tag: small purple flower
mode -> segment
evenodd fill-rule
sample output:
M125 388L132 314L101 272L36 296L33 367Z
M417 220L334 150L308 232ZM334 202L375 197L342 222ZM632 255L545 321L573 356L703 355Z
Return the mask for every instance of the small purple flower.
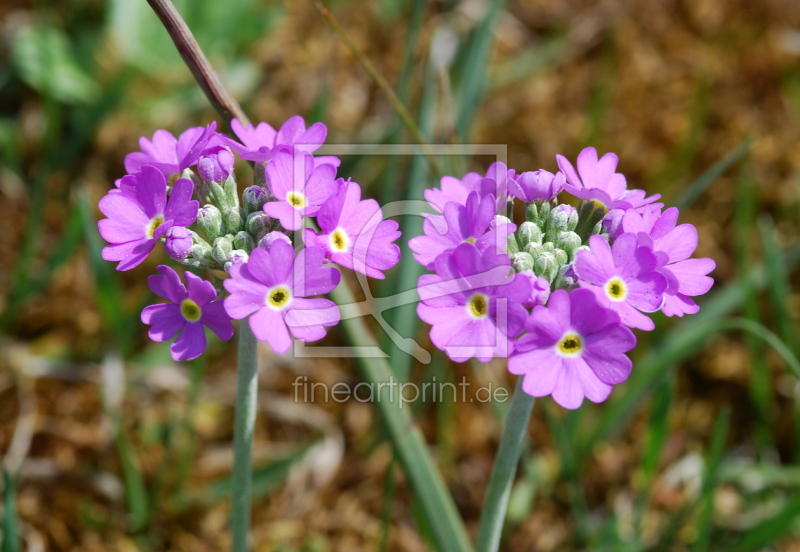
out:
M681 316L698 312L700 307L689 297L705 294L713 284L713 279L707 276L715 267L715 262L711 258L690 259L698 244L698 236L696 228L690 224L676 225L679 213L677 208L670 208L663 212L657 206L646 206L640 213L629 209L621 221L625 232L638 233L640 244L651 246L658 260L656 269L665 276L669 284L665 292L665 302L661 309L667 316Z
M522 302L523 306L528 307L533 307L546 304L551 293L551 286L547 279L542 277L537 277L534 271L526 270L519 273L517 277L525 277L530 281L531 287L531 291L530 295L526 300Z
M528 203L549 201L556 197L563 189L566 183L564 174L560 172L554 175L543 169L539 169L541 170L524 172L517 176L515 180L509 181L509 193L521 200Z
M400 258L400 248L394 243L400 236L397 222L392 220L384 220L380 205L373 199L361 200L361 188L356 182L338 180L339 192L329 199L317 214L317 221L322 231L319 235L309 228L302 235L306 246L319 246L323 248L328 259L332 262L381 280L385 277L382 271L390 269L398 263Z
M332 165L321 165L314 168L313 156L289 150L281 150L276 153L273 159L266 167L269 188L277 201L265 203L263 209L270 217L278 219L285 229L294 231L302 228L302 216L316 216L322 205L337 191L336 170Z
M197 169L202 179L208 182L223 182L230 176L233 171L234 165L234 158L233 154L229 148L224 146L215 146L205 150L197 162Z
M626 233L618 237L611 247L600 235L592 235L589 240L589 249L577 252L573 267L575 273L580 279L580 285L594 292L600 305L616 311L622 323L629 327L645 330L652 330L655 326L652 320L641 312L654 312L660 309L663 303L663 297L667 284L666 277L655 271L657 262L656 256L650 248L640 246L636 234Z
M646 198L643 190L627 190L627 184L624 175L615 171L619 160L615 153L608 153L599 159L595 148L591 147L582 150L577 159L577 171L565 157L560 155L556 156L559 168L564 173L567 183L564 189L573 195L585 201L595 201L601 203L608 209L629 209L633 207L640 207L661 198L658 194Z
M98 221L98 228L103 238L111 244L103 248L102 255L104 260L120 262L116 270L128 270L140 264L152 250L156 242L173 226L189 226L195 221L199 206L198 200L191 200L194 184L189 179L177 179L167 202L165 177L156 167L145 165L138 174L125 176L121 179L120 188L112 190L99 203L100 211L109 218Z
M266 163L270 161L281 146L288 146L299 152L311 153L317 150L324 142L327 136L327 128L322 122L317 122L306 128L304 119L297 115L287 120L278 131L264 121L255 126L249 124L245 127L235 118L231 123L231 127L241 143L221 135L221 140L244 159L261 163ZM317 166L321 164L330 164L338 167L340 163L339 159L333 156L325 156L317 159Z
M178 260L182 260L189 256L193 243L192 233L187 228L179 226L174 226L166 232L164 246L168 255L174 259Z
M466 200L471 192L478 192L481 197L492 194L496 199L498 212L502 209L507 199L507 193L511 182L516 178L515 170L509 170L504 163L496 162L489 166L485 178L477 173L471 172L467 174L460 180L451 176L444 176L440 181L440 188L428 189L424 192L426 200L439 212L443 212L447 203L453 201L462 205L466 205Z
M268 233L259 241L258 246L268 250L271 248L272 244L278 241L282 241L288 244L292 245L292 241L284 232L278 231L272 231Z
M491 247L497 252L505 250L506 238L516 230L515 224L493 224L496 210L496 201L494 195L488 195L481 198L477 192L471 192L464 206L452 201L445 205L443 216L432 215L427 217L423 224L425 235L415 237L408 242L416 261L432 271L435 259L440 255L454 250L459 244L466 242L474 243L481 252Z
M485 363L493 357L507 357L512 349L512 340L521 331L528 313L522 305L531 295L530 282L527 278L517 277L511 270L509 257L505 254L498 254L490 249L482 252L472 243L463 243L456 248L451 255L441 255L435 262L436 274L422 275L418 282L418 292L422 301L417 305L417 312L422 320L432 325L430 336L434 345L447 353L450 358L460 363L474 356Z
M635 338L630 330L619 324L619 316L613 311L598 305L595 297L589 290L578 289L570 293L559 289L551 295L547 306L536 306L526 324L527 333L517 341L514 355L509 359L508 368L511 373L524 377L522 387L525 392L535 397L551 395L556 402L565 408L576 409L582 404L584 397L596 403L604 401L610 393L612 386L627 380L633 364L625 354L635 346Z
M151 141L141 136L139 143L142 151L128 154L124 162L126 170L129 174L136 174L146 165L151 165L157 168L167 178L180 173L195 163L206 148L215 145L217 141L216 122L212 122L208 126L191 128L182 133L177 140L171 133L165 130L156 130Z
M234 333L230 318L226 313L222 301L215 300L217 294L212 284L189 272L185 273L188 289L184 286L176 272L168 266L161 265L156 268L160 275L148 276L148 285L155 294L171 302L147 306L141 313L141 322L151 325L148 335L153 341L160 342L166 341L181 332L180 336L173 342L170 348L172 357L175 361L195 359L203 353L206 347L206 340L203 326L207 326L222 340L229 340Z
M230 270L231 278L224 281L225 289L231 294L224 301L225 309L232 318L242 319L250 315L249 324L257 339L268 342L275 352L284 353L292 346L292 336L302 341L313 341L321 339L326 333L325 327L337 324L340 318L338 308L332 301L321 298L310 299L306 297L327 293L337 287L341 276L338 270L332 267L323 266L325 255L323 249L316 247L308 247L300 251L295 259L293 247L281 240L276 240L268 251L261 248L253 249L248 262L233 265Z

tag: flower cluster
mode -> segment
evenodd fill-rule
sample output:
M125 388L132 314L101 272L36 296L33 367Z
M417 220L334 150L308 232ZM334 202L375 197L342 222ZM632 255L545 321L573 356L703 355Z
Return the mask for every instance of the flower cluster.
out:
M117 270L128 270L142 263L158 243L163 245L168 256L189 268L207 270L212 281L208 281L186 271L186 287L174 269L161 264L147 282L154 293L170 302L146 307L140 319L151 326L149 336L156 341L165 341L181 333L171 346L173 360L196 359L206 348L204 325L225 341L233 335L232 319L248 319L255 336L281 354L289 350L293 337L306 342L321 339L339 320L339 310L331 300L314 297L334 290L342 275L332 264L344 266L378 279L400 260L398 223L385 219L376 201L362 198L358 183L337 177L338 157L313 155L328 135L324 124L316 123L307 128L302 117L291 117L277 130L266 123L244 126L236 119L232 123L235 139L216 132L216 124L188 129L177 138L165 130L157 130L151 140L140 138L140 151L125 156L126 173L98 205L105 217L97 225L107 244L102 253L104 260L118 261ZM254 163L255 183L239 193L234 167L236 156ZM299 230L304 247L296 252L291 235ZM213 274L229 273L224 282Z
M599 158L593 147L579 153L576 169L564 156L557 156L558 173L542 170L519 173L495 162L484 175L469 173L462 179L444 176L438 189L426 190L426 198L437 214L427 214L422 234L409 241L415 259L433 273L420 277L418 315L431 326L431 342L455 361L509 357L508 370L523 377L523 390L534 397L550 395L561 405L574 410L587 398L596 403L607 399L613 386L626 380L633 366L626 355L636 344L631 329L652 330L655 324L647 314L661 311L668 316L682 316L700 310L692 298L706 293L714 282L708 275L715 267L713 259L690 259L698 244L697 230L690 224L677 224L678 210L656 202L661 196L648 196L643 190L629 189L624 175L616 172L618 157L610 152ZM525 221L517 226L512 220L514 199L524 202ZM576 198L577 208L555 199L563 192Z

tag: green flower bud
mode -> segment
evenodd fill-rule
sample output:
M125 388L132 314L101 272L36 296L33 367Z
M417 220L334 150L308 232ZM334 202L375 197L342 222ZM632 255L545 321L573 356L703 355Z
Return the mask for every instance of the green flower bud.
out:
M223 267L226 272L230 272L230 268L235 264L240 263L247 263L249 259L249 254L243 250L238 249L233 251L232 251L229 257L229 260L225 262Z
M252 251L255 246L255 243L252 236L248 232L244 231L239 231L232 240L233 246L236 250L243 250L248 252L248 253Z
M561 249L556 248L554 252L555 257L557 262L559 266L563 266L569 262L569 257L567 253Z
M269 198L270 193L269 193L268 189L260 186L250 186L243 191L242 198L243 207L246 214L263 211L263 206Z
M554 254L549 252L543 252L538 256L534 262L534 271L537 276L542 277L548 280L548 282L552 283L557 275L559 266Z
M546 241L555 242L561 232L573 231L578 222L578 214L575 208L566 204L561 204L550 211L547 222L545 236Z
M533 270L534 265L534 261L533 257L529 254L524 252L519 252L511 255L511 260L512 266L516 272L521 272L527 270Z
M576 283L575 279L573 277L565 276L565 274L569 269L571 265L565 265L560 268L558 275L555 280L554 287L557 289L569 289L575 287Z
M240 206L239 201L238 186L235 177L233 173L225 180L223 185L223 189L225 196L225 200L227 205L238 207Z
M191 231L193 242L191 249L191 255L198 260L212 260L213 258L211 254L212 250L211 245L197 233L193 231Z
M544 248L542 244L534 242L529 242L524 248L524 252L528 253L535 260L538 256L544 252Z
M517 232L519 243L523 248L530 243L542 243L542 232L538 225L530 221L526 221L521 224Z
M234 234L244 229L245 216L243 210L238 207L229 207L224 213L224 220L228 233Z
M232 241L230 236L217 237L213 244L212 251L212 256L218 263L222 264L226 263L233 249Z
M222 216L218 208L213 205L209 204L202 207L199 211L196 221L199 228L205 235L212 242L227 232L223 225Z
M582 242L579 236L575 232L569 231L567 232L561 232L558 237L556 244L558 248L563 250L569 255L570 261L572 258L573 252L576 248L581 246Z
M253 212L248 215L245 224L245 230L250 233L255 240L259 240L270 231L270 227L272 220L267 214L262 211L258 212Z
M507 237L507 245L506 250L509 255L512 255L520 252L519 245L513 233Z

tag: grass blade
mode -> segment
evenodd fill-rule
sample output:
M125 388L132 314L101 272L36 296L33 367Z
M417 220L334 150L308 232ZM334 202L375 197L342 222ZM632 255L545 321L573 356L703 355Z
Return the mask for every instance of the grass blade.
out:
M691 184L687 188L680 198L675 202L675 206L681 210L685 209L695 202L698 198L711 184L731 167L748 153L752 145L752 140L748 137L738 146L710 167L699 177Z
M16 483L14 475L9 472L4 466L2 472L4 485L3 490L4 513L3 520L3 528L1 552L18 552L20 548L17 513L16 508Z
M721 461L729 425L731 412L730 407L726 405L720 413L713 430L709 453L706 463L699 500L700 508L695 526L697 537L691 549L698 551L708 550L714 506L713 498L719 479Z

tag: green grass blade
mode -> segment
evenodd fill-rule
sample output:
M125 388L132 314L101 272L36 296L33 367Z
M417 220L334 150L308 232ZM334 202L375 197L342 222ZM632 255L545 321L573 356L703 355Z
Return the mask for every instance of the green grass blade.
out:
M767 547L792 530L800 514L800 495L797 495L787 503L781 511L771 518L761 523L747 531L738 543L727 548L730 552L752 552L763 550Z
M707 458L699 500L699 510L695 526L697 536L691 550L700 551L708 550L714 506L714 493L719 481L720 470L725 441L728 433L731 412L730 407L726 405L717 418L712 435L709 453Z
M748 153L752 145L752 140L748 137L739 145L710 167L688 187L682 195L674 204L682 211L695 202L699 196L718 178Z
M150 511L147 488L137 460L135 450L129 438L127 431L122 424L118 424L116 440L116 445L122 467L125 495L125 500L130 522L130 530L135 533L144 530L148 524Z
M9 472L5 467L2 468L3 482L3 494L4 510L3 523L2 546L0 546L0 552L19 552L20 546L17 514L16 505L16 483L14 475Z
M397 385L391 386L393 372L385 358L367 358L359 357L357 361L363 378L377 389L376 405L391 436L398 457L403 467L410 485L430 525L433 538L440 550L471 551L472 546L463 523L447 488L433 461L422 433L409 414L409 410L391 394ZM361 317L344 318L340 323L346 334L351 345L357 347L376 347L377 343ZM340 306L354 304L355 300L350 288L344 283L330 293L330 297Z

